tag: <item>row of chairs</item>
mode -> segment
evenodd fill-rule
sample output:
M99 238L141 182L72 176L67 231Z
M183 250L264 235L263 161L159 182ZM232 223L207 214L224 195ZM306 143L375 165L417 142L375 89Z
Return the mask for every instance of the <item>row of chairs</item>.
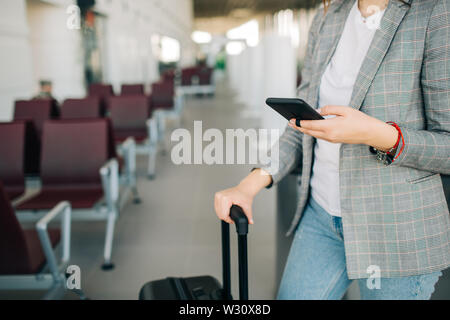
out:
M52 297L64 289L64 269L70 257L70 221L106 221L103 269L111 269L113 265L111 259L115 223L121 211L121 196L126 195L121 186L121 180L127 181L127 172L130 168L120 158L116 153L108 119L96 120L47 120L43 126L40 172L41 188L33 194L24 196L25 184L23 171L25 142L26 122L17 122L0 124L0 143L1 153L9 156L2 159L0 165L0 176L5 184L0 193L0 226L8 230L0 233L0 289L51 289L46 297ZM58 230L47 231L47 224L57 218L62 218L63 250L61 262L57 264L53 249L61 238ZM35 231L24 232L19 225L19 221L23 223L36 223L38 238ZM15 208L11 204L11 200L16 200ZM11 179L16 183L12 186Z
M213 74L213 69L209 67L205 66L195 66L193 67L185 68L181 70L180 83L179 89L184 95L189 94L203 94L214 95L215 91L215 86Z
M152 95L145 95L144 85L123 85L121 96L115 96L111 86L98 84L90 86L88 96L83 99L68 99L59 107L55 100L47 99L15 102L14 122L0 124L0 154L6 156L0 158L0 189L0 228L4 228L0 242L0 289L51 289L45 297L54 297L65 288L65 274L70 255L70 235L71 221L106 221L103 270L114 268L111 259L115 224L131 189L136 203L140 200L136 186L136 152L141 148L149 157L148 175L154 175L154 165L158 139L164 132L164 123L168 116L179 116L182 100L176 98L173 82L170 75L152 86ZM41 188L33 194L28 195L26 179L28 175L40 177ZM47 229L47 225L57 218L62 220L61 230ZM36 222L36 230L24 230L19 222ZM62 257L58 261L54 250L62 238Z
M136 185L136 163L134 147L134 140L129 137L125 143L127 147L127 153L122 157L117 154L109 119L84 120L48 120L44 123L41 147L40 177L41 186L38 192L30 196L25 194L26 184L24 171L26 148L26 129L29 123L24 121L0 124L0 152L6 156L0 159L0 179L5 185L5 191L10 201L16 202L15 208L20 220L24 222L33 222L41 218L50 209L62 201L69 201L74 209L79 210L72 220L92 221L106 221L107 225L104 252L104 268L111 268L111 254L115 221L132 191L136 204L140 201Z

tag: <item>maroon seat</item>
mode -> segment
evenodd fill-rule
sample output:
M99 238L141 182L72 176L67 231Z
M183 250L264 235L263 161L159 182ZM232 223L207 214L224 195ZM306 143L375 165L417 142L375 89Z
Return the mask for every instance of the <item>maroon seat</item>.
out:
M188 68L184 68L181 73L181 82L182 86L189 86L193 84L192 82L192 78L197 74L197 68L195 67L190 67Z
M96 84L91 84L89 87L89 96L95 96L106 97L113 96L114 94L113 88L112 85L107 84L103 84L95 83Z
M152 86L151 102L152 110L163 109L170 109L174 107L174 98L175 94L174 83L169 81L162 82L153 83Z
M42 133L44 122L50 119L54 119L58 117L58 109L55 100L47 99L36 99L27 101L23 100L15 101L14 120L32 120L40 137Z
M108 121L104 119L71 120L47 121L44 126L41 163L41 173L42 189L38 194L18 206L17 210L45 210L53 207L62 201L70 201L73 209L81 209L92 208L103 196L103 192L99 170L108 160L111 152L110 134L108 128Z
M122 85L121 90L121 95L144 95L145 93L144 85L142 84L129 84L125 85Z
M212 77L213 69L209 67L205 66L198 66L196 67L192 67L183 69L182 72L182 85L185 86L189 86L194 84L194 83L193 79L196 77L198 81L197 85L211 85L212 83Z
M102 117L109 110L108 101L109 97L114 96L114 91L112 85L95 83L97 84L91 84L89 87L88 93L90 97L99 97L101 101L101 111Z
M165 71L162 76L162 81L168 81L173 82L175 79L175 72L177 72L173 69L172 69Z
M23 230L9 201L0 182L0 275L16 275L35 274L41 271L46 263L46 259L36 230ZM55 229L48 230L52 246L54 247L60 242L60 231Z
M101 187L97 186L79 187L59 188L47 188L41 192L30 201L19 206L18 210L47 210L51 209L63 199L75 205L72 206L77 209L88 209L93 207L103 196L103 191Z
M203 67L198 69L199 83L201 85L211 85L212 83L212 77L213 69L208 67Z
M71 99L65 100L62 106L61 111L61 118L66 120L71 119L82 119L97 118L101 117L101 101L99 97L94 96L92 97L88 97L84 99Z
M25 122L16 122L12 123L0 123L0 180L3 180L5 191L9 199L13 200L24 194L25 190L24 163L26 126Z
M119 96L110 98L110 115L115 138L116 141L121 142L125 140L129 137L133 137L137 142L141 142L147 138L147 131L146 120L150 117L149 110L149 98L146 96L138 96Z

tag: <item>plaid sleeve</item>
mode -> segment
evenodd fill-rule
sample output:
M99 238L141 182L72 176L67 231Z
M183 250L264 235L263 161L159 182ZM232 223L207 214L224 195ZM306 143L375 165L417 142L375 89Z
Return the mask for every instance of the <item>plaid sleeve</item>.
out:
M287 127L287 128L275 147L279 148L278 159L271 159L271 162L260 167L265 171L272 176L273 184L277 184L280 181L296 167L299 165L302 157L302 144L303 134L297 130ZM308 44L304 64L302 71L302 82L297 91L297 96L300 98L305 98L311 82L312 58L316 41L318 34L318 27L320 24L320 20L323 19L324 13L323 8L320 8L316 14L311 25L308 36Z
M401 129L404 136L405 146L403 151L392 165L410 167L443 174L450 174L450 50L450 0L438 0L430 18L427 33L422 71L422 88L424 103L424 110L427 126L426 130L419 130L403 127ZM401 144L397 150L401 150Z

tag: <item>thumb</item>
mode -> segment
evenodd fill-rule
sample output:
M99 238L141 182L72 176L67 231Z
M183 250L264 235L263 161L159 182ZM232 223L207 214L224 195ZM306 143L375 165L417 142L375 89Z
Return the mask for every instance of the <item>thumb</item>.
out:
M329 115L343 116L347 114L347 107L341 106L335 106L329 105L320 109L320 114L323 116L331 116Z

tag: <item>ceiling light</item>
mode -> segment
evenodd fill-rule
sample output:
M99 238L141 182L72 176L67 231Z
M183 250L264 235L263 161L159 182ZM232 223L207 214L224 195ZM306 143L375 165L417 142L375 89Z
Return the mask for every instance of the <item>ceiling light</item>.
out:
M199 31L194 31L191 36L192 39L195 43L200 44L206 44L211 42L212 38L211 34L207 32Z

